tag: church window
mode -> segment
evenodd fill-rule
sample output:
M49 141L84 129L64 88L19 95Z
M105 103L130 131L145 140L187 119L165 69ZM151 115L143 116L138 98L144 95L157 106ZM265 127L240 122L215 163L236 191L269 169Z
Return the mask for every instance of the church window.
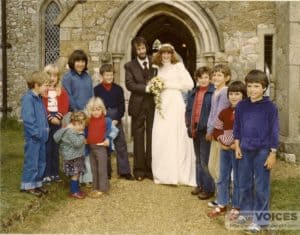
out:
M45 13L45 31L44 53L45 59L44 57L45 65L52 63L54 63L59 57L60 51L59 47L60 33L59 26L55 25L55 21L60 12L59 6L53 1L47 6Z

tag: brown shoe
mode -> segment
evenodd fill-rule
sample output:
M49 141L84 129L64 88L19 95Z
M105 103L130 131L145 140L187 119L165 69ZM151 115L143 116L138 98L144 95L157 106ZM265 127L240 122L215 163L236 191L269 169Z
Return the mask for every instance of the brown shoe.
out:
M212 210L212 211L207 214L208 216L208 217L212 218L217 217L224 214L226 211L226 207L222 207L218 206L217 207Z
M69 197L77 199L83 199L86 197L78 192L77 192L75 193L71 194L73 193L69 194Z
M199 199L202 200L206 200L214 196L214 192L208 192L202 191L198 196Z
M202 188L203 187L195 187L193 191L191 191L191 194L194 195L198 195L203 191Z

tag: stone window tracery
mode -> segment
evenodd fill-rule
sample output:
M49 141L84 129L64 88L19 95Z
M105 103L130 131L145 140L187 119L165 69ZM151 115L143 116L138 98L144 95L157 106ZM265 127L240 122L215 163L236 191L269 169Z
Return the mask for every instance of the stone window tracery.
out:
M52 63L53 63L59 58L60 50L59 46L60 36L60 31L59 26L55 25L55 21L60 12L59 6L53 1L51 2L50 2L46 9L45 14L45 31L44 39L45 37L44 57L45 65Z

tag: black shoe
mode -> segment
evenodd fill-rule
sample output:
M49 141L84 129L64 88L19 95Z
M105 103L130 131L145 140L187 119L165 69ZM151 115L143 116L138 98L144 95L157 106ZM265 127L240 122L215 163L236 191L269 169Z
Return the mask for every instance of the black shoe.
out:
M191 194L194 195L198 195L203 191L202 188L203 187L195 187L193 191L191 191Z
M21 192L23 192L28 193L37 197L41 197L42 196L42 192L38 191L40 190L34 189L30 189L26 190L21 190Z
M134 180L134 177L129 173L127 174L121 174L120 177L121 178L128 180Z
M198 198L201 200L206 200L214 196L214 192L206 192L204 191L202 192L198 195Z
M44 188L40 187L35 189L39 191L43 194L48 194L48 190Z

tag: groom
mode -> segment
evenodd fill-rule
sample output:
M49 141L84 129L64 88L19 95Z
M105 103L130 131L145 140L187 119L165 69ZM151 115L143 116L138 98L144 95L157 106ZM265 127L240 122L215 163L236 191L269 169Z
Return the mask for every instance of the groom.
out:
M136 180L140 181L146 178L153 179L151 167L152 155L151 150L152 134L152 130L154 115L154 110L155 108L153 96L149 91L147 84L154 74L154 69L153 71L151 59L147 54L148 47L145 39L141 37L137 37L132 40L132 47L135 57L133 60L125 64L125 77L126 87L131 93L129 100L128 112L132 119L131 127L134 144L133 148L134 156L133 172ZM145 144L145 131L146 133L146 147Z

